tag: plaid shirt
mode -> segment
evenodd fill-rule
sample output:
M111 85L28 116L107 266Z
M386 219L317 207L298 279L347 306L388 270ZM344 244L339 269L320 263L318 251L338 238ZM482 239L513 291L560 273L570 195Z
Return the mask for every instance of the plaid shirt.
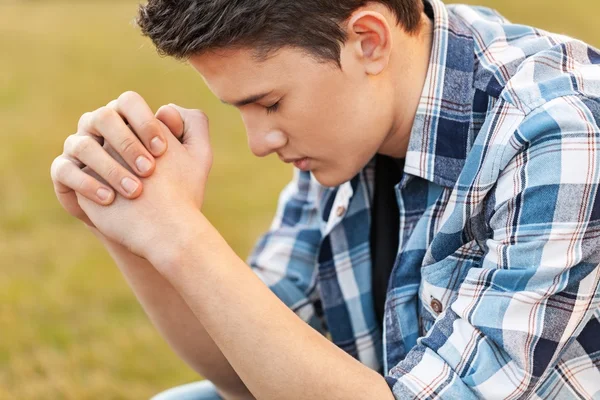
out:
M377 325L371 289L370 221L374 179L374 160L350 181L335 188L321 187L309 173L295 171L294 179L283 191L272 227L259 241L248 261L260 278L298 315L359 361L383 374L396 398L468 399L473 398L600 398L600 64L600 52L577 40L510 23L489 9L461 5L446 6L437 0L427 0L434 17L434 39L429 70L410 139L403 178L396 188L400 217L399 251L389 282L382 333Z

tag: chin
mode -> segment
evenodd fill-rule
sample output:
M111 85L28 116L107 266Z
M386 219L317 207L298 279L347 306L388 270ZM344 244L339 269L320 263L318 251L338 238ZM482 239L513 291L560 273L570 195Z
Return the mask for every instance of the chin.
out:
M323 186L332 188L339 186L344 183L352 179L356 174L356 173L351 174L347 176L343 174L336 171L313 170L311 172L314 178Z

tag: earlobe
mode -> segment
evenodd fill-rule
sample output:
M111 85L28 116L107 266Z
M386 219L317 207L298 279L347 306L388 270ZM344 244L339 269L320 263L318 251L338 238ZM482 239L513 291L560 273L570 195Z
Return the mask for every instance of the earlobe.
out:
M392 39L391 30L384 16L376 12L370 11L358 11L353 14L349 20L348 25L349 40L353 41L355 45L355 50L361 61L365 67L365 71L371 75L376 75L382 72L388 64L392 47Z

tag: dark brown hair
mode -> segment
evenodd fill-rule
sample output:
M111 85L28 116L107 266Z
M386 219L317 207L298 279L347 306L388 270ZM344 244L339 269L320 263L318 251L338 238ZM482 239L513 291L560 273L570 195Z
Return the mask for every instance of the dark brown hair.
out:
M236 47L248 47L255 50L257 57L263 58L272 52L284 47L293 47L303 49L318 60L329 61L339 64L341 45L346 41L346 35L341 23L349 18L353 11L367 4L368 0L149 0L146 5L140 5L137 21L144 35L152 40L160 54L182 59L208 51ZM387 6L396 16L398 24L410 34L417 32L420 26L420 15L423 8L422 0L374 0Z

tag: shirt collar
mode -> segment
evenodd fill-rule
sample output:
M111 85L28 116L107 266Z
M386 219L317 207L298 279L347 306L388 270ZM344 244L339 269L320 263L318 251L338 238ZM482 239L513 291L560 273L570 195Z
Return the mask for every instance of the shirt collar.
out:
M449 12L445 5L440 0L426 0L433 10L434 26L431 57L425 83L410 136L404 172L428 180L443 186L453 187L463 168L469 146L469 137L474 93L473 82L475 59L473 38L465 24Z

